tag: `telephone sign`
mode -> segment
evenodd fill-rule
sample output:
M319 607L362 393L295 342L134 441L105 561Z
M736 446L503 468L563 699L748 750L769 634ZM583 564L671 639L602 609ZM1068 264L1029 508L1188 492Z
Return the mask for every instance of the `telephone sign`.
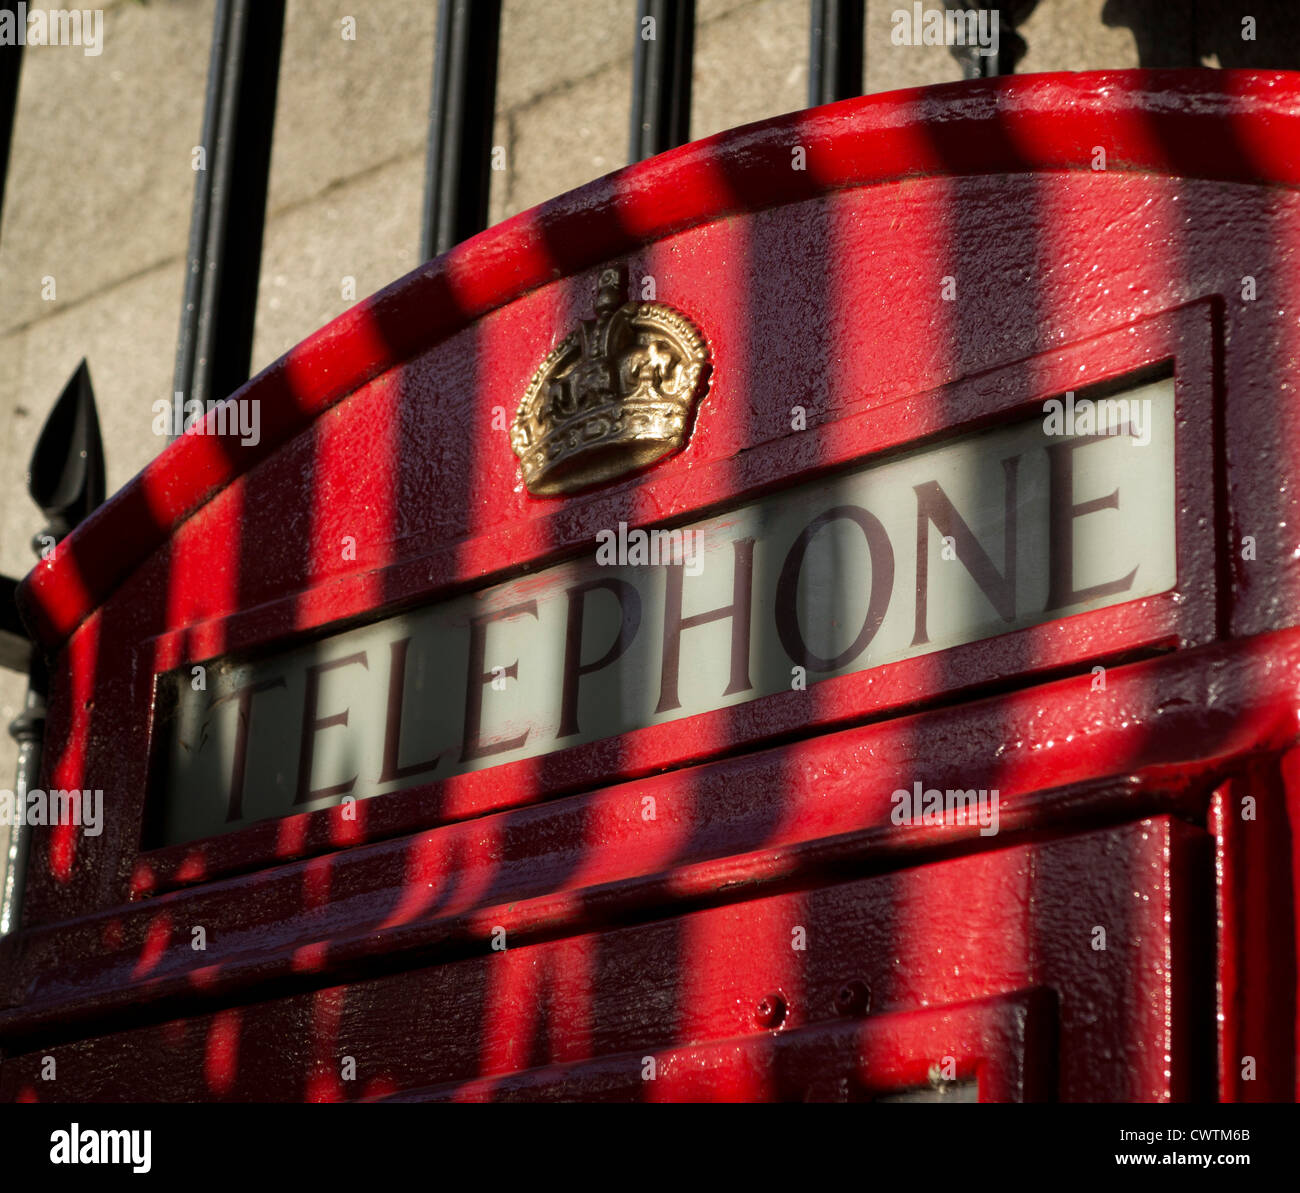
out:
M196 840L259 820L328 806L619 734L1065 616L1165 591L1175 586L1174 383L1165 378L1102 400L1099 428L1057 435L1051 401L1041 416L772 495L708 520L673 529L613 527L597 533L593 557L344 632L251 663L210 662L200 688L187 667L161 681L173 711L158 721L170 741L158 788L166 802L164 841ZM1056 403L1073 417L1073 394Z

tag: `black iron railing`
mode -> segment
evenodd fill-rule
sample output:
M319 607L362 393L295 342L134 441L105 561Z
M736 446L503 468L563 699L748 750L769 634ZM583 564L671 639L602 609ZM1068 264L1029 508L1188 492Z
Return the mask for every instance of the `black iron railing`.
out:
M421 261L439 255L487 226L501 11L501 0L445 0L439 5L429 129L420 253Z
M206 160L197 172L188 249L188 267L174 374L174 392L207 405L225 398L248 379L251 358L281 46L284 18L284 0L217 0L201 144Z

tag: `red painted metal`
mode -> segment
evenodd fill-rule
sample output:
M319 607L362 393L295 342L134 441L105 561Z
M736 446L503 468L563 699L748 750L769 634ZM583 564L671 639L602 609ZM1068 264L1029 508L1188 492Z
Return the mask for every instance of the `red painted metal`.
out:
M1294 187L1300 180L1292 72L1204 71L1097 72L989 80L851 99L708 138L610 175L490 229L350 309L248 383L239 394L265 403L261 442L236 451L216 436L187 436L158 458L28 576L22 609L44 644L57 646L199 507L316 422L321 414L391 370L508 306L609 259L659 249L655 264L683 255L703 287L729 287L722 300L744 299L748 285L731 286L724 265L683 253L673 237L710 224L725 243L728 217L801 201L817 201L814 218L833 223L830 196L894 182L900 195L917 194L916 180L1016 175L1040 178L1007 194L1005 184L973 188L970 206L1007 203L1016 229L1017 198L1034 196L1047 172L1078 173L1092 200L1110 182L1123 192L1133 176ZM908 345L908 330L925 326L938 298L903 280L857 314L885 313L899 356L929 356L929 379L900 368L876 378L877 392L907 395L965 374L998 340L1011 340L1018 314L1051 315L1065 325L1091 307L1101 329L1169 308L1173 285L1195 296L1208 292L1197 277L1165 275L1158 291L1141 287L1142 264L1165 265L1170 246L1162 219L1118 229L1104 253L1075 256L1066 245L1102 230L1103 219L1074 216L1047 228L1059 270L1107 259L1106 277L1087 282L1071 302L1044 298L1021 313L1001 305L1012 293L989 295L1000 318L986 330L989 343ZM927 228L923 217L895 239L910 273L947 257L942 234L955 220L951 197ZM1236 234L1224 186L1179 193L1191 220L1203 195L1218 209L1214 222L1242 251L1254 245L1251 230ZM535 354L524 310L511 309L526 379ZM1138 301L1096 310L1107 281L1133 292ZM797 307L806 267L779 275L786 302ZM1013 280L1023 254L1003 257L1004 281ZM447 444L435 464L453 463L465 445ZM792 329L788 308L771 314L771 327ZM790 168L795 145L807 149L807 170ZM1102 179L1090 168L1099 146L1108 152ZM1261 217L1284 219L1285 206L1264 203ZM1282 255L1292 250L1283 228L1271 229ZM1222 268L1214 293L1238 279ZM840 282L847 285L853 262L839 261ZM499 383L519 381L494 360ZM1155 189L1169 203L1180 188ZM554 295L545 294L542 310L554 313Z
M144 1004L174 1007L199 997L247 998L261 984L363 964L367 958L453 956L465 948L486 952L497 925L520 942L772 883L814 880L824 872L913 866L980 843L977 826L895 826L889 816L896 775L924 774L937 786L999 787L1003 839L1084 829L1109 820L1165 812L1203 822L1214 785L1248 759L1274 754L1296 736L1296 713L1288 704L1300 662L1300 630L1267 638L1250 652L1214 647L1111 670L1105 692L1093 691L1090 674L915 717L873 724L784 747L640 780L190 888L29 931L6 975L0 1032L46 1030L106 1018ZM209 949L195 953L188 927L205 925ZM659 810L652 827L640 815L647 795ZM1003 741L1000 753L987 748L994 735Z
M149 893L270 862L534 801L604 779L653 773L787 733L829 727L893 708L905 708L994 682L1009 674L1050 675L1082 660L1110 662L1138 650L1208 642L1215 636L1215 570L1206 565L1166 594L948 650L941 663L922 657L823 682L814 694L792 692L763 698L746 705L440 781L359 805L352 821L335 808L256 825L203 843L153 850L141 855L130 878L132 894ZM1027 415L1082 374L1103 379L1172 359L1180 389L1179 414L1184 423L1178 549L1185 560L1206 560L1213 554L1214 493L1194 480L1213 471L1212 318L1202 303L1034 360L1037 378L1025 401L1022 363L891 405L887 420L869 412L828 424L816 442L828 466L936 434L949 406L960 411L962 428ZM363 615L395 591L401 598L437 599L478 551L496 561L515 557L524 548L492 531L377 574L369 569L241 608L234 593L229 607L197 624L187 622L143 641L128 626L107 636L98 665L133 680L124 719L103 746L113 756L117 800L126 813L111 826L133 834L117 848L122 858L138 838L148 779L148 717L157 673L229 651L257 650L304 630ZM238 544L239 509L289 510L303 459L249 478L249 494L216 499L177 533L172 550L141 571L124 592L119 615L134 623L152 591L179 584L176 595L211 602L212 540ZM687 509L705 507L709 489L721 492L731 471L735 492L749 494L805 478L816 463L815 448L792 446L788 438L752 449L744 465L696 460L683 479L656 478L652 502ZM334 492L312 509L316 517L342 509L330 530L314 531L314 559L329 567L344 532L364 543L383 540L385 503L364 488L350 503ZM341 477L364 475L373 419L393 417L388 406L341 411L336 437L324 444L299 441ZM599 497L565 503L572 539L590 544L604 526L646 521L651 503L638 497L640 511L612 509ZM239 561L241 583L273 583L258 560ZM272 545L284 536L269 529L254 540ZM513 460L499 433L491 442ZM86 625L99 634L99 616Z
M563 1100L730 1101L762 1098L775 1101L861 1102L934 1087L933 1074L951 1057L952 1081L977 1081L981 1102L1051 1101L1054 1096L1055 1001L1049 991L1035 990L936 1009L889 1013L859 1021L839 1022L658 1051L647 1057L619 1055L591 1061L541 1067L506 1077L487 1077L371 1099L410 1102L559 1101Z
M806 1097L810 1085L844 1080L861 1095L924 1085L930 1069L952 1055L959 1080L996 1061L985 1095L1130 1100L1178 1100L1188 1096L1196 1076L1189 1039L1200 1011L1189 998L1205 959L1194 931L1195 891L1211 865L1204 832L1164 817L1045 844L999 850L841 884L716 907L649 924L508 948L502 952L86 1039L9 1059L0 1072L0 1095L9 1100L62 1099L70 1086L91 1100L115 1100L145 1089L157 1100L191 1097L331 1100L392 1095L484 1097L485 1081L531 1070L565 1066L568 1096L743 1098ZM850 980L866 983L878 1025L860 1031L827 1032L841 1022L836 995ZM1036 987L1041 998L1035 1023L1008 1021L1009 1004ZM659 1056L664 1086L641 1078L646 1055ZM778 993L785 1014L771 1027L759 1007ZM43 1055L53 1056L59 1077L53 1085L39 1080ZM1089 948L1095 924L1108 928L1107 949ZM982 1015L962 1006L974 998L996 1000ZM355 1081L339 1077L347 1056L357 1060ZM555 1083L554 1070L525 1077L527 1083ZM807 933L806 952L792 949L793 930Z
M53 657L46 784L104 788L110 809L101 838L37 832L22 933L0 945L0 1093L8 1097L553 1097L861 1097L924 1080L940 1039L982 1071L984 1097L1288 1099L1296 1094L1296 678L1300 664L1300 446L1288 363L1300 355L1300 75L1195 71L1029 76L862 98L736 130L635 166L494 228L348 311L237 394L263 403L261 444L186 435L65 542L23 584L23 611ZM1027 416L1055 393L1155 367L1173 370L1178 410L1178 584L1174 591L712 713L362 802L355 823L330 810L291 817L181 847L143 848L154 676L184 663L265 648L394 608L441 599L585 551L605 526L685 521L864 458ZM646 474L561 501L530 497L493 411L511 411L536 364L589 306L596 267L616 258L706 330L715 366L689 447ZM890 824L889 793L915 780L1003 793L1000 837ZM834 1023L834 994L856 979L871 990L862 1025ZM840 951L792 953L787 928L804 912ZM749 1011L776 992L788 1005L774 1037ZM356 1088L337 1077L346 1048L367 1058ZM662 1061L660 1085L627 1070L649 1051ZM40 1086L38 1057L59 1056L58 1091ZM1235 803L1258 789L1259 820L1241 821ZM971 924L932 919L933 908L970 908ZM1089 933L1110 923L1113 948L1098 954ZM1243 1054L1261 1061L1252 1082L1232 1070ZM646 794L660 809L650 828L637 813ZM190 949L192 926L207 928L208 951ZM808 430L791 431L792 406L806 408Z

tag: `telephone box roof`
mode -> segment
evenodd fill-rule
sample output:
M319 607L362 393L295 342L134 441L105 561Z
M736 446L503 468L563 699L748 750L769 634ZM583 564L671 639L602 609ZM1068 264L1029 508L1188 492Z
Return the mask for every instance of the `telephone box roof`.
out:
M1000 77L861 97L726 131L605 176L486 230L350 308L258 374L231 397L260 400L261 434L256 446L240 446L237 432L181 436L53 550L23 581L17 596L25 621L42 647L54 652L183 522L234 480L265 460L356 389L534 289L695 226L844 189L925 177L1089 170L1097 145L1105 146L1108 170L1295 188L1300 184L1300 73L1203 69L1113 71ZM790 168L795 145L806 149L806 169Z

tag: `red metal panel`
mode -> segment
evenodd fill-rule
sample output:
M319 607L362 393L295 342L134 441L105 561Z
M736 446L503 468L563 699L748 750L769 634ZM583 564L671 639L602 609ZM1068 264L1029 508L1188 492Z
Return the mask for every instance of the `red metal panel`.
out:
M1300 631L1285 631L1241 648L1218 646L1109 670L1104 692L1086 675L1010 695L872 725L374 844L125 905L27 932L0 948L0 1032L28 1036L158 1004L157 1015L197 997L245 997L260 982L319 974L365 963L489 948L493 926L505 926L513 941L582 930L653 908L764 888L857 864L878 868L913 865L982 843L976 826L895 825L889 793L921 773L934 785L1000 789L1000 841L1166 811L1204 822L1210 792L1246 760L1275 754L1295 738L1294 674L1300 666ZM205 925L208 949L194 952L189 928ZM645 797L655 800L656 819L642 819Z
M1210 1026L1212 1005L1189 998L1208 959L1197 935L1196 890L1207 885L1210 862L1205 833L1165 817L1047 844L1000 850L833 886L724 905L617 931L540 942L476 958L78 1041L9 1058L0 1071L0 1097L9 1100L116 1100L148 1091L157 1100L209 1098L337 1100L456 1084L470 1097L484 1095L483 1078L616 1056L639 1076L646 1055L664 1054L669 1093L748 1099L787 1096L778 1037L835 1021L852 1002L838 997L847 983L865 984L873 1017L1009 996L1037 986L1054 993L1059 1008L1054 1055L1044 1056L1054 1033L946 1017L905 1021L896 1032L867 1028L852 1038L853 1068L826 1078L850 1077L879 1063L887 1083L918 1084L949 1054L968 1072L992 1047L1003 1075L1029 1069L1025 1077L994 1079L1001 1090L1055 1070L1054 1094L1066 1100L1180 1100L1195 1091L1197 1022ZM681 1048L726 1040L739 1063L699 1067ZM638 1092L626 1076L613 1092L655 1097L648 1081ZM46 1055L54 1057L56 1080L40 1079ZM811 1045L839 1050L835 1036L822 1033ZM346 1056L356 1060L355 1082L342 1078ZM511 1087L516 1097L529 1094L528 1081ZM941 1043L958 1051L926 1055ZM796 1076L811 1071L795 1058Z
M705 1045L686 1046L642 1057L621 1055L583 1063L545 1067L502 1078L490 1078L392 1095L378 1100L431 1102L544 1101L750 1101L758 1090L770 1101L869 1101L912 1089L943 1088L945 1082L976 1082L981 1102L1035 1102L1052 1100L1055 1094L1056 1004L1051 992L1038 990L931 1010L904 1012Z
M132 879L137 894L249 867L255 859L274 860L524 803L592 781L654 772L791 731L807 732L900 706L916 706L1017 673L1024 677L1050 674L1082 660L1108 661L1141 648L1211 641L1216 627L1212 492L1195 480L1212 472L1212 326L1208 307L1181 311L1035 359L1032 401L1016 400L1027 361L948 388L939 402L933 394L914 397L884 420L873 414L850 416L823 428L815 449L830 466L938 434L945 405L961 408L963 428L1035 413L1046 396L1067 388L1082 373L1099 380L1174 358L1180 392L1179 548L1184 577L1170 593L946 650L941 663L922 657L819 683L813 698L803 691L765 697L743 706L627 733L617 738L431 783L363 804L351 822L334 809L259 825L210 841L160 849L143 855ZM155 673L226 651L263 648L295 632L362 615L380 600L376 576L369 572L258 605L252 612L233 606L224 615L150 639L121 666L135 676L130 750L120 751L121 736L114 734L118 799L133 810L145 800L146 720ZM813 455L791 450L788 437L748 452L749 476L735 477L730 459L698 463L684 484L656 480L654 501L677 510L699 509L732 482L738 496L807 476ZM377 412L361 406L340 410L339 442L310 448L343 476L364 470L365 428ZM322 507L337 512L338 522L311 557L332 562L343 529L371 542L393 535L384 518L335 494ZM239 521L226 521L221 500L187 524L176 543L200 564L211 538L237 539ZM287 472L264 473L266 485L234 504L282 510L302 501L291 460ZM570 543L592 542L612 514L603 498L566 502ZM488 532L440 553L440 565L459 570L479 549L496 561L516 558L521 546ZM422 557L421 600L433 599L456 574ZM183 593L196 588L198 579L172 564L173 579ZM153 574L127 586L132 595L161 580Z
M1194 117L1171 116L1131 79L1025 79L980 89L867 99L762 126L642 166L646 188L665 186L706 159L722 172L757 180L711 214L803 196L804 203L706 223L706 206L649 230L669 234L629 260L709 330L716 374L691 446L651 475L559 504L526 495L492 408L511 405L537 360L589 299L589 276L522 290L502 246L531 244L553 217L569 229L586 210L585 253L618 209L605 182L534 218L505 225L351 313L245 391L299 432L272 457L211 438L177 445L29 581L29 603L122 584L122 561L166 531L172 538L89 623L56 672L48 770L52 785L112 790L118 811L99 844L55 838L33 873L28 922L50 922L180 882L395 833L590 784L593 776L636 775L753 741L934 698L1014 672L1025 675L1144 644L1205 641L1228 618L1286 623L1289 607L1277 598L1295 563L1279 545L1280 489L1244 472L1216 494L1211 446L1218 419L1237 437L1286 423L1258 409L1214 411L1218 341L1204 307L1179 305L1219 295L1229 369L1247 370L1278 354L1253 337L1282 334L1276 310L1227 300L1246 272L1268 287L1282 284L1253 239L1224 231L1268 220L1282 246L1300 213L1292 192L1153 176L1170 165L1159 145L1138 153L1137 110L1177 142L1187 120L1223 124L1254 140L1285 128L1287 104L1265 76L1191 75L1206 94ZM355 824L323 811L144 860L128 857L139 832L153 672L178 662L249 648L401 602L429 599L591 543L595 527L685 516L891 447L1023 412L1050 392L1175 356L1182 395L1180 589L1170 598L1141 602L818 686L816 699L780 696L725 715L700 718L373 802ZM423 355L383 374L338 404L333 380L362 349L377 369L379 333L357 322L424 297L435 274L493 294L455 318L492 311L452 337L432 312ZM1048 165L1097 113L1109 85L1112 170L966 178L971 155L949 139L954 115L994 128L1045 129L1054 104L1060 145L1029 136L1020 168ZM954 177L912 179L887 188L846 185L892 177L863 145L890 146L895 122L904 125L920 162L941 149ZM777 179L775 151L807 132L822 152L811 179ZM1216 570L1212 548L1217 524L1222 547L1251 531L1260 563ZM272 397L295 370L332 380L300 406ZM215 494L195 455L231 457L221 467L242 479ZM1237 445L1233 458L1251 461L1286 439L1286 430ZM1180 204L1217 215L1170 241ZM942 302L937 281L951 272L972 284L958 305ZM952 237L954 212L976 213L982 239ZM811 412L810 431L790 433L789 409L797 400ZM1042 224L1038 247L1027 247L1020 214L1029 209ZM468 274L460 256L477 253L499 270ZM358 539L357 560L343 560L336 546L345 532ZM1285 182L1286 163L1261 158L1258 169ZM1261 381L1238 380L1233 394L1257 394ZM1012 277L1036 279L1022 303ZM1082 285L1067 265L1093 262ZM115 550L107 556L93 544L111 532ZM146 492L160 512L140 513ZM405 359L394 341L387 364Z
M655 475L654 487L625 484L555 507L524 495L503 437L480 427L477 440L495 449L441 473L446 490L418 501L354 502L322 478L375 471L375 439L409 432L403 421L418 418L422 444L445 439L446 409L421 397L443 378L442 400L472 421L491 419L481 389L444 380L466 349L453 345L414 366L401 403L379 382L335 408L320 427L213 500L84 627L77 682L92 689L88 700L68 699L67 677L57 674L49 735L49 783L59 787L99 786L114 793L117 811L101 838L73 860L71 839L34 872L28 908L32 923L54 920L191 880L534 800L615 775L633 775L693 762L725 749L943 697L1014 673L1029 676L1147 646L1207 641L1215 630L1214 494L1196 478L1213 474L1213 327L1205 306L1185 308L928 393L853 412L801 433L789 432L788 390L765 391L773 443L756 445L735 464L743 398L719 379L693 446ZM504 559L527 560L553 538L552 552L572 551L618 520L701 512L731 489L735 498L808 476L819 456L832 465L950 430L1023 415L1082 376L1096 381L1173 357L1180 391L1180 585L1173 593L1067 619L817 685L813 693L787 693L741 707L447 780L363 804L355 822L332 810L312 813L139 859L132 856L143 816L154 673L186 662L283 640L286 635L364 614L381 601L430 600L498 572ZM485 354L511 379L535 365L525 328L541 347L562 323L552 296L527 299L480 329ZM440 524L456 484L492 492L492 501L473 504L464 516L499 524L466 540ZM726 328L729 317L694 272L679 264L672 278ZM361 546L356 565L339 559L337 532L346 526ZM719 334L717 374L741 386ZM784 210L765 217L789 234L801 217ZM874 356L887 353L885 328L868 337ZM937 212L947 200L941 189L931 198ZM843 202L866 203L860 191Z

